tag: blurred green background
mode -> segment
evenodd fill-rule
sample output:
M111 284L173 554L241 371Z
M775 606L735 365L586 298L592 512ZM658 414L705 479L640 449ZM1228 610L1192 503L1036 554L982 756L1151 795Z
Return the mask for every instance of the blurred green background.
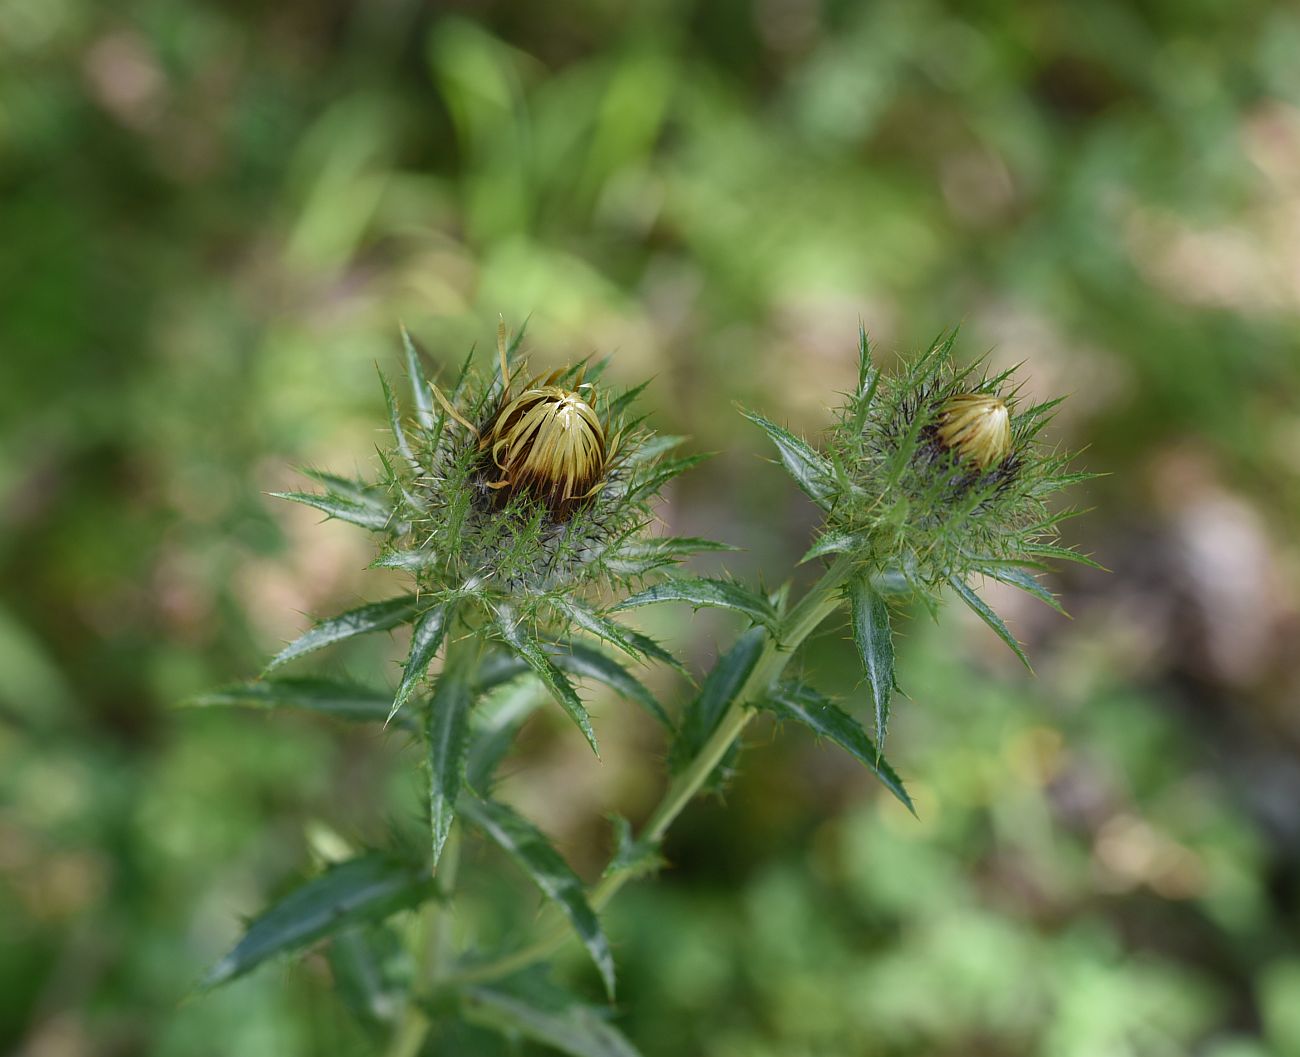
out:
M888 359L961 322L966 352L1025 364L1034 394L1073 393L1053 431L1103 477L1072 497L1090 510L1066 535L1114 571L1063 570L1053 582L1076 619L989 591L1037 662L1033 678L962 612L905 624L890 755L918 797L920 821L905 817L862 770L799 732L758 729L726 803L698 803L669 838L670 871L629 891L606 915L622 971L619 1022L648 1056L835 1057L842 1055L1300 1055L1300 619L1300 12L1265 0L1054 3L790 0L525 3L0 0L0 1000L0 1049L24 1056L363 1054L366 1045L334 1001L321 960L266 968L209 998L187 996L249 915L311 867L313 828L374 842L416 814L416 757L398 738L299 717L177 711L186 694L250 675L309 618L385 591L362 532L266 498L302 465L369 471L383 418L374 364L396 374L399 319L444 366L492 340L496 316L530 321L527 347L539 365L612 350L618 380L656 376L647 399L657 425L719 455L676 488L661 512L672 529L747 545L725 567L778 582L806 547L815 515L732 408L738 400L815 438L850 379L859 318ZM664 745L632 707L591 692L605 763L550 715L530 725L505 789L590 877L608 848L607 810L642 818L658 793ZM479 851L463 922L507 940L532 917L536 898ZM702 669L736 630L718 617L663 611L650 626ZM855 661L840 631L827 630L807 662L852 701ZM378 642L326 665L392 681L403 644ZM429 1052L481 1053L451 1038ZM686 686L653 672L669 699Z

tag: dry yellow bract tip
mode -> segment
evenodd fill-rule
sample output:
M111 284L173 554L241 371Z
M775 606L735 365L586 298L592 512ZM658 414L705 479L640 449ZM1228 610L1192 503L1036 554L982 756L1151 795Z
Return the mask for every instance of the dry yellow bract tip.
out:
M957 452L959 456L985 470L1003 461L1011 450L1012 440L1009 411L1005 403L997 397L978 394L966 394L952 397L940 409L937 436L942 445Z
M501 478L489 484L491 488L525 489L560 512L575 502L587 498L600 488L611 453L599 417L581 393L592 386L579 384L576 392L553 384L563 372L557 371L547 377L534 379L519 396L506 399L480 444L501 472Z

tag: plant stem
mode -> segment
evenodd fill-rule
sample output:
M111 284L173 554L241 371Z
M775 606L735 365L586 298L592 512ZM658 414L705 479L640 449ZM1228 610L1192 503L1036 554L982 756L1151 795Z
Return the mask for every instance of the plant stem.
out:
M398 1024L385 1052L385 1057L417 1057L430 1027L429 1017L421 1007L419 997L435 987L446 970L450 959L451 937L450 933L451 901L456 882L460 857L460 826L453 822L434 873L436 896L423 905L417 926L417 966L410 999L402 1019ZM482 641L476 634L462 640L449 643L443 669L439 677L460 677L475 670L481 657Z
M854 568L850 558L842 555L783 619L777 636L769 637L750 675L724 713L710 738L685 769L676 775L643 828L639 840L656 844L703 786L755 713L751 706L777 681L797 648L841 603L840 591ZM572 930L566 923L556 922L535 942L501 958L450 974L455 983L469 983L497 979L545 959L572 937ZM628 871L605 876L590 892L589 901L596 911L605 907L632 876Z

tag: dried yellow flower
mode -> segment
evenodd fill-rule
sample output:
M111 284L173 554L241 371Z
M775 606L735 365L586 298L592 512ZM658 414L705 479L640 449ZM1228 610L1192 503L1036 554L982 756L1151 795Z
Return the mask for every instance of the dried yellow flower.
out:
M564 372L554 372L548 377L534 379L519 396L506 400L479 445L490 454L493 464L502 472L499 480L490 483L489 488L526 489L558 510L590 496L599 488L610 456L601 421L583 393L593 387L580 384L575 392L552 383Z
M960 457L985 470L1003 461L1012 449L1012 438L1009 412L1005 403L997 397L985 394L964 394L950 398L940 409L937 434L939 442L945 447L957 452Z

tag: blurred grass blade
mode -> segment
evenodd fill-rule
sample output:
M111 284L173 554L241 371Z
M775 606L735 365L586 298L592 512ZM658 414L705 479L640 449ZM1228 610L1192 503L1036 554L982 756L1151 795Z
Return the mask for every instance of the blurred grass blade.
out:
M779 615L769 600L731 581L706 578L679 578L655 585L624 600L613 608L620 610L663 602L676 601L686 602L697 608L704 607L726 608L742 613L756 623L775 629Z
M776 446L781 463L802 490L818 505L824 509L829 508L831 501L837 490L833 469L828 460L800 438L757 413L741 409L741 414L764 431Z
M1001 619L975 591L957 577L949 577L949 583L961 599L974 612L1010 647L1026 668L1032 672L1032 667L1020 644Z
M332 867L301 886L256 918L233 950L210 970L201 985L208 988L239 977L275 955L297 950L358 923L381 920L396 912L416 905L433 893L433 881L422 868L375 852Z
M607 1021L599 1010L575 1000L562 1004L554 1000L539 1003L524 996L496 989L478 987L464 990L463 1014L466 1020L504 1033L509 1036L518 1035L575 1057L638 1057L638 1053L625 1037Z
M556 903L575 929L599 972L608 994L612 997L614 992L614 965L609 945L597 918L587 901L581 881L547 839L533 824L505 805L494 801L466 794L460 805L461 814L481 830L513 859L547 897Z
M452 616L450 604L435 605L421 614L414 624L410 647L402 678L391 704L386 723L395 717L426 675L429 666L435 657L446 635Z
M896 798L915 815L915 808L900 778L884 758L858 721L813 689L800 684L782 684L771 691L770 695L758 704L780 718L799 721L819 735L835 742L874 773Z
M188 707L232 706L269 709L282 708L302 709L335 718L356 722L385 722L391 707L391 696L387 691L344 681L313 677L284 677L237 684L192 696L182 703ZM410 720L399 719L399 725L411 728Z
M266 667L268 672L294 659L319 649L360 635L391 629L409 620L417 612L417 598L413 595L406 595L362 606L321 622L280 651Z
M699 753L744 685L755 666L767 640L767 633L762 627L754 627L743 633L729 651L722 656L708 674L698 694L684 711L678 736L672 747L670 763L674 770L682 768Z
M511 614L503 608L496 611L497 625L507 644L529 666L578 726L594 752L599 756L597 744L588 713L573 687L559 667L552 661L541 644L527 635Z
M889 718L891 699L895 681L893 644L889 610L885 598L874 589L867 575L861 574L851 580L847 587L853 635L871 691L877 739L883 748Z

